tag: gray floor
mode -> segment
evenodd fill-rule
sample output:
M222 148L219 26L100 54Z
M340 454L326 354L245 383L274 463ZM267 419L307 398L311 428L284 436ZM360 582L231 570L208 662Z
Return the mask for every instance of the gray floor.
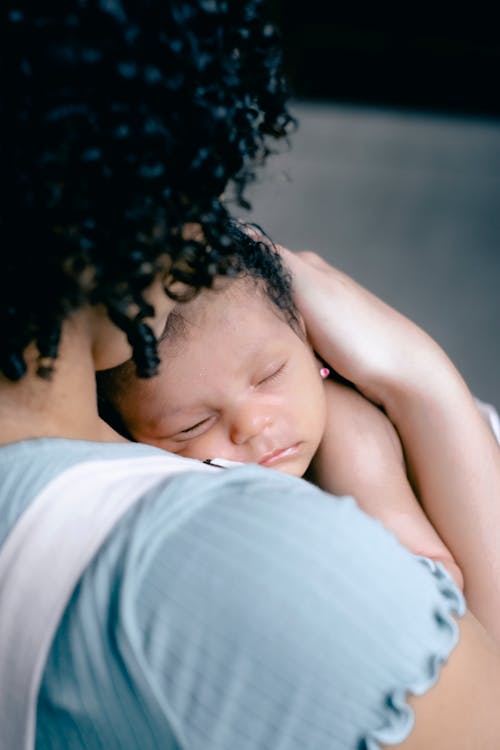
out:
M250 192L254 208L251 213L240 212L241 217L259 222L275 240L293 249L314 249L424 327L446 350L477 395L500 406L500 123L496 122L298 102L292 108L300 123L289 151L273 157Z

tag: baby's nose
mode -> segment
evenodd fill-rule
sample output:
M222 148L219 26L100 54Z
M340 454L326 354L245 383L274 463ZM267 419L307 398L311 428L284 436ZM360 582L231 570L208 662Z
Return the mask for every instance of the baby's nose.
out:
M239 409L233 418L231 426L231 439L234 444L238 445L242 445L258 435L272 423L272 417L268 410L262 409L257 410L249 407L245 407Z

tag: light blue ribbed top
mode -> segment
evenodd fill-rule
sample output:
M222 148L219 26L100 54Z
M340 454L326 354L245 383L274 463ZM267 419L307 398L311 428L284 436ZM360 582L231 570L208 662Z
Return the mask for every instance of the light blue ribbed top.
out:
M38 702L36 750L359 750L402 742L412 728L413 717L405 702L406 691L425 692L436 680L440 666L456 643L458 629L450 613L463 611L463 599L444 569L410 555L380 523L367 517L350 498L335 498L302 481L261 467L247 466L210 473L181 475L164 482L142 498L117 525L75 589L55 637L47 663ZM160 450L135 444L103 444L42 438L0 448L0 544L35 494L51 479L73 464L88 460L156 455ZM54 563L57 567L57 543L54 539Z

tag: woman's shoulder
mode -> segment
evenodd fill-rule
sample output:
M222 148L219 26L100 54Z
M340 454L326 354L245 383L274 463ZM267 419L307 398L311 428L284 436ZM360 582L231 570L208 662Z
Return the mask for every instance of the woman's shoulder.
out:
M0 545L16 522L40 491L56 478L72 468L94 461L111 461L115 459L132 459L158 453L157 449L137 444L115 443L105 443L57 438L37 438L0 446Z
M158 743L171 731L184 737L188 747L202 740L219 748L263 746L262 736L272 736L275 726L289 726L288 744L282 742L284 748L321 746L343 728L342 746L355 746L361 735L386 725L394 735L404 737L411 723L408 712L394 717L386 706L393 692L434 680L438 665L455 644L456 632L449 614L461 605L452 583L431 574L376 523L364 515L350 498L336 499L300 480L257 467L244 466L227 470L179 475L151 487L121 520L84 575L61 624L47 664L40 703L40 735L50 731L50 718L61 702L67 706L69 690L79 707L84 696L101 696L83 711L87 719L77 729L89 748L94 723L108 723L103 736L113 737L117 726L124 726L124 737L130 737L130 723L146 724ZM57 725L62 737L74 733L74 718L68 714L68 721ZM61 665L67 662L75 679L60 685ZM72 650L78 642L80 658L75 666ZM346 711L352 715L345 727ZM429 659L436 664L429 673Z

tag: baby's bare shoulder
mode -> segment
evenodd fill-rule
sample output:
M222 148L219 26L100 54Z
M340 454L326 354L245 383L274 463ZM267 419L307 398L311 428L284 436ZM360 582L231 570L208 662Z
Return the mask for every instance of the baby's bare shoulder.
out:
M353 387L336 382L329 379L325 384L327 405L327 418L324 439L331 445L333 441L342 444L344 450L355 449L356 455L362 454L371 454L379 460L383 456L392 461L397 460L399 464L404 465L403 449L397 431L383 410L371 402Z

